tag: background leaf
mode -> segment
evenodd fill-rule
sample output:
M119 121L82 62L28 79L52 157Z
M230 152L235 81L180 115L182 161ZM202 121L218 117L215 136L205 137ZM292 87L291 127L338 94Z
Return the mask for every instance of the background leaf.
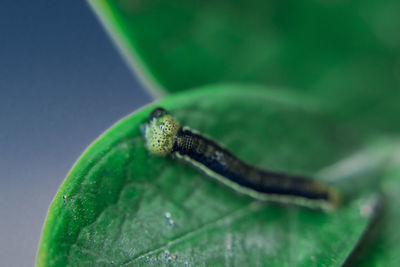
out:
M120 48L125 58L151 90L161 92L174 92L186 90L197 86L223 82L243 82L279 86L280 90L294 88L303 94L316 98L340 120L356 121L366 127L398 132L400 123L393 123L394 114L400 114L398 102L400 95L400 40L398 33L400 26L400 17L397 13L400 8L400 2L396 0L380 2L371 0L363 1L300 1L296 0L282 1L239 0L197 1L176 1L88 0Z
M104 265L115 264L161 266L172 263L183 266L195 266L205 264L256 265L319 265L340 266L350 255L376 214L374 208L380 199L372 192L377 190L367 178L381 177L386 156L391 150L379 145L380 150L370 149L368 153L362 152L371 145L376 133L357 130L321 112L318 103L289 94L261 87L239 86L215 86L172 96L132 114L115 125L88 148L71 171L52 203L45 225L39 250L38 265L82 265L89 264ZM160 105L169 110L183 123L206 134L229 148L240 157L260 167L322 177L347 188L352 184L352 196L342 208L330 213L255 202L219 185L186 165L168 158L160 158L148 155L138 128L146 119L152 108ZM358 190L353 181L361 180L365 186L366 190ZM353 157L359 153L367 160L361 161ZM348 168L355 159L359 164Z
M292 88L325 100L326 104L340 106L335 112L339 115L362 116L379 125L379 118L391 113L399 114L400 110L397 100L400 96L400 39L398 33L400 26L400 1L394 0L377 2L372 0L338 1L303 1L295 0L281 1L277 0L267 1L256 0L176 1L88 0L123 52L124 56L139 74L143 74L148 87L163 92L175 92L189 89L197 86L220 82L246 82ZM391 124L385 124L389 129Z

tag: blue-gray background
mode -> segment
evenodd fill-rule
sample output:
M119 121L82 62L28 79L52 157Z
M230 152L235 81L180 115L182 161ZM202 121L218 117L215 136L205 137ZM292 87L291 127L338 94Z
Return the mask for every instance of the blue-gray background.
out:
M84 0L75 1L25 0L20 1L2 0L0 8L0 266L33 266L42 227L49 204L68 171L85 148L98 136L116 121L152 100L149 94L131 73L101 26L93 12Z

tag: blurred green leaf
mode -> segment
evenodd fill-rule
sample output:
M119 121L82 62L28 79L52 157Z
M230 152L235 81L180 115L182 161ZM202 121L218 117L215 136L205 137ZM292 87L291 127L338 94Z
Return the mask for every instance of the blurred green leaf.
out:
M376 215L375 208L380 199L372 191L379 191L372 182L381 176L386 156L391 151L383 146L371 146L376 135L338 122L320 110L318 103L294 94L261 87L241 86L214 86L171 96L134 113L120 121L92 144L75 165L58 192L50 208L43 232L38 258L38 266L95 265L165 266L171 264L182 266L214 265L257 266L308 265L341 266L349 257ZM339 210L327 213L288 206L257 202L240 195L220 185L189 167L170 158L161 158L148 155L139 128L156 105L167 109L185 125L189 125L223 144L240 157L253 164L265 168L320 177L350 191L350 198ZM358 189L355 182L360 180L365 189ZM356 155L362 155L361 160Z
M350 266L397 266L400 259L400 248L399 244L400 240L400 232L397 230L400 223L400 152L400 144L397 142L392 158L385 174L385 178L382 186L386 197L385 207L382 213L374 224L371 231L363 241L363 243L353 259L350 263Z
M372 127L400 130L398 126L385 118L390 114L400 114L400 53L400 18L399 14L400 4L399 0L377 1L370 0L342 1L307 1L297 0L281 1L277 0L269 1L251 0L179 1L88 0L123 52L124 56L148 84L150 88L164 92L176 92L203 85L222 82L246 82L292 88L321 99L325 105L333 106L335 116L353 119L357 118Z

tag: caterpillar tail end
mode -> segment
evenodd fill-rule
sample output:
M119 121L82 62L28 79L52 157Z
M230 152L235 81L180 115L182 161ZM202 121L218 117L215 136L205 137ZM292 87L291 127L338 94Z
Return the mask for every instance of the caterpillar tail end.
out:
M329 205L327 207L328 210L333 210L338 208L342 205L343 201L343 197L340 191L335 188L331 187L328 192Z

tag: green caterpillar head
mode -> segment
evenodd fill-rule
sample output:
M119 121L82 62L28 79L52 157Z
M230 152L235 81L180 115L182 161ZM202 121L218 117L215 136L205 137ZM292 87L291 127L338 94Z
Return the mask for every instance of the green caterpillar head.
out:
M141 129L143 135L145 139L147 149L152 153L159 155L165 155L171 153L173 147L174 139L180 127L179 122L174 118L164 109L160 108L157 108L152 111L146 123L142 125Z

